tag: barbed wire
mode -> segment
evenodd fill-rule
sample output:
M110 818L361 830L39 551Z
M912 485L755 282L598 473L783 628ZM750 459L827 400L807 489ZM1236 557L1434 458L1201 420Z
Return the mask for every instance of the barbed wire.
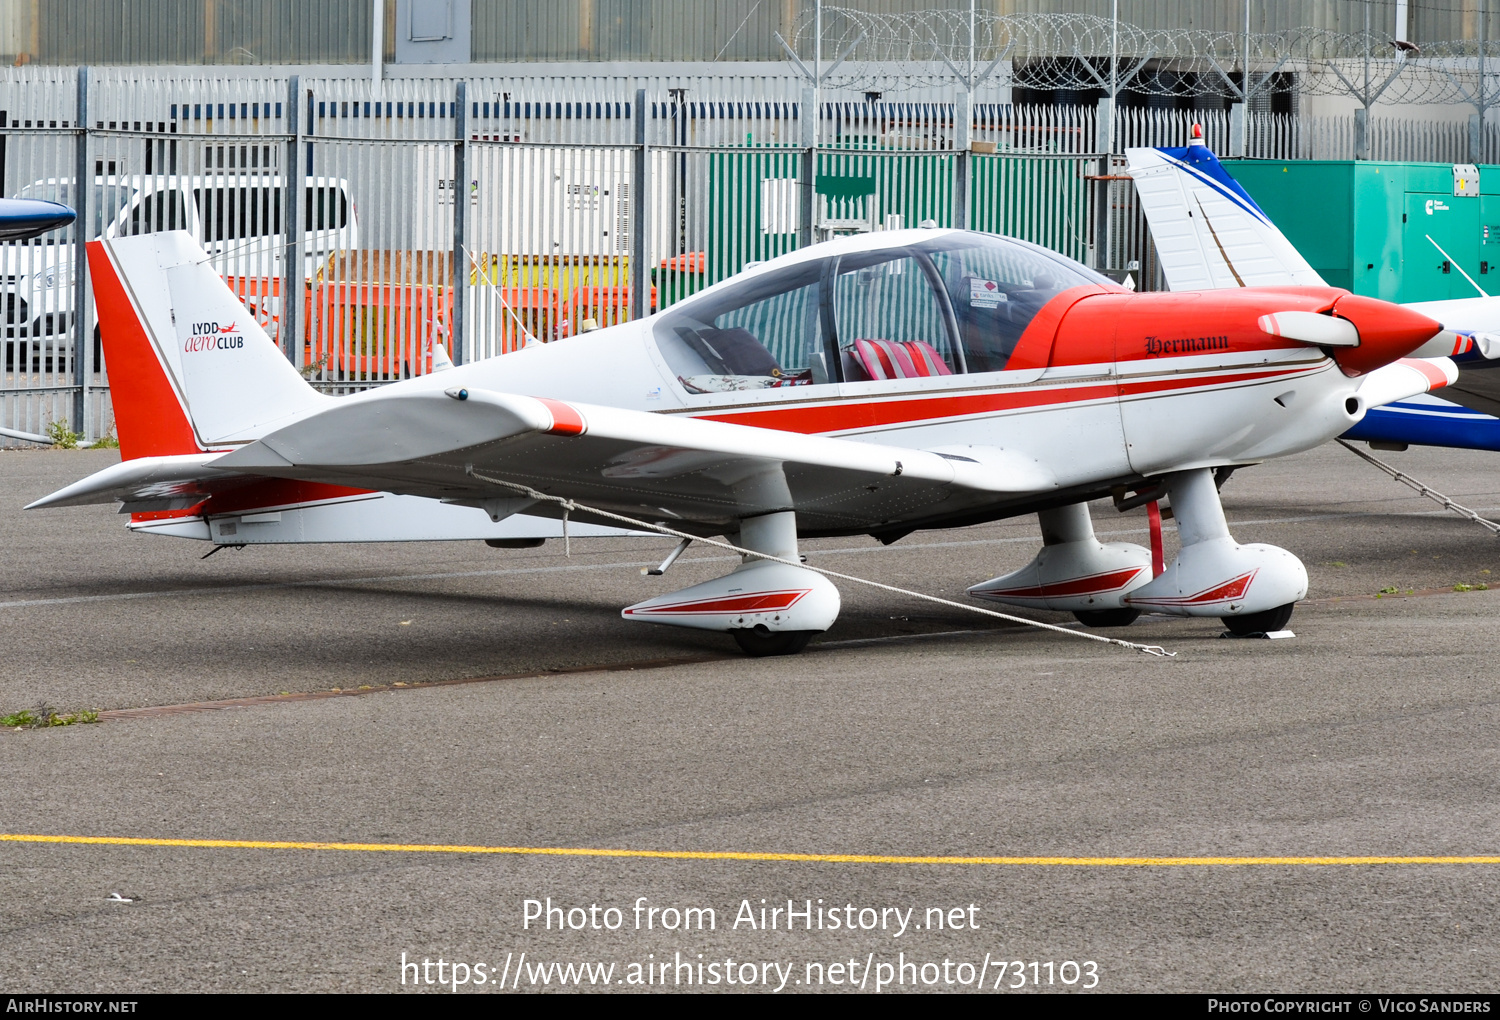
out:
M814 16L808 12L797 23L789 45L800 54L821 53L823 85L839 89L894 91L965 84L1056 91L1108 90L1112 55L1120 91L1150 96L1239 98L1248 40L1251 94L1286 93L1351 96L1365 103L1476 103L1497 105L1500 88L1500 39L1487 42L1484 89L1479 89L1480 45L1476 40L1431 41L1417 48L1386 33L1349 32L1310 27L1249 34L1198 29L1150 29L1093 15L1058 13L1001 14L947 10L882 13L839 7L822 8L821 48L816 45Z

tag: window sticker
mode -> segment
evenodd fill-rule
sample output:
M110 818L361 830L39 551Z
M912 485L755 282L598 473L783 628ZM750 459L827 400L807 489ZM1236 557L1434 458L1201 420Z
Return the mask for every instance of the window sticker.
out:
M970 278L970 307L985 308L996 308L1000 302L1006 301L1007 297L995 281L977 278Z

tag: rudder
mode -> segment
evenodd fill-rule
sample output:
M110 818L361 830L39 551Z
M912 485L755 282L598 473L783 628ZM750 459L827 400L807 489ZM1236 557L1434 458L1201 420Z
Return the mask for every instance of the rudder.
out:
M209 263L208 256L185 231L171 231L89 243L89 256L105 354L111 377L123 456L129 458L223 448L248 442L329 400L306 383Z

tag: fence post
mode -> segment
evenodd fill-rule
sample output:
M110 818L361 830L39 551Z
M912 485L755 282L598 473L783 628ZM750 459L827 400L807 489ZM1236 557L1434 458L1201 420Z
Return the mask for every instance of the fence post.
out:
M972 159L971 149L972 97L968 91L962 90L955 94L954 109L954 127L953 142L955 153L955 170L953 183L952 226L957 229L969 229L969 199Z
M287 359L295 366L299 363L299 324L303 286L303 229L301 221L303 183L301 170L300 75L292 75L289 79L286 110L287 154L284 177L283 222L286 237L280 307L280 341Z
M801 202L798 236L798 248L813 244L816 237L815 224L817 206L816 193L816 174L819 111L817 101L818 89L802 88L800 106L802 159L800 196Z
M450 332L453 365L465 364L466 340L466 321L464 312L468 289L465 285L469 269L466 248L466 226L470 192L467 165L468 133L467 126L467 82L459 81L455 88L454 119L455 140L454 155L454 172L450 190L453 202L452 305Z
M94 201L93 170L89 158L89 68L81 65L77 70L75 181L74 207L77 214L72 270L74 303L73 314L73 340L74 396L70 427L91 440L95 438L93 426L87 413L88 391L91 380L93 357L91 295L87 271L86 245L90 239Z
M651 226L649 218L649 198L651 189L649 152L647 141L647 125L646 90L638 89L635 97L634 140L635 144L631 202L631 257L630 277L631 319L642 319L650 314L650 296L651 278L649 264L649 237Z
M1468 162L1477 165L1483 162L1483 119L1482 114L1470 114L1468 120Z
M1360 107L1354 111L1354 159L1359 160L1368 160L1369 156L1368 107Z
M1111 130L1113 120L1114 100L1106 96L1098 100L1096 106L1096 114L1094 152L1107 153L1112 152L1113 146L1113 134Z
M1247 153L1247 124L1246 119L1247 103L1232 103L1229 110L1229 137L1228 152L1231 157L1245 157Z
M1093 230L1089 242L1090 268L1101 270L1112 268L1112 203L1111 186L1113 182L1107 179L1112 172L1112 156L1107 153L1098 157L1095 180ZM1080 171L1084 170L1081 163Z

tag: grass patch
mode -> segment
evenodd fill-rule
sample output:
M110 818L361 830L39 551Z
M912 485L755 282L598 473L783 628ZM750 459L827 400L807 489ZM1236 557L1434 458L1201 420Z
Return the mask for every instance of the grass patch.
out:
M120 445L119 441L114 432L113 426L91 444L91 448L96 449L118 449Z
M1465 583L1454 584L1452 591L1456 592L1488 591L1488 585L1482 582L1477 584L1472 585Z
M74 713L59 713L47 707L41 707L33 710L24 710L0 717L0 727L9 728L42 728L97 723L100 715L97 711L85 711Z
M54 447L61 449L77 449L79 442L83 437L80 433L72 431L64 421L56 420L49 423L46 427L45 434L52 440Z

